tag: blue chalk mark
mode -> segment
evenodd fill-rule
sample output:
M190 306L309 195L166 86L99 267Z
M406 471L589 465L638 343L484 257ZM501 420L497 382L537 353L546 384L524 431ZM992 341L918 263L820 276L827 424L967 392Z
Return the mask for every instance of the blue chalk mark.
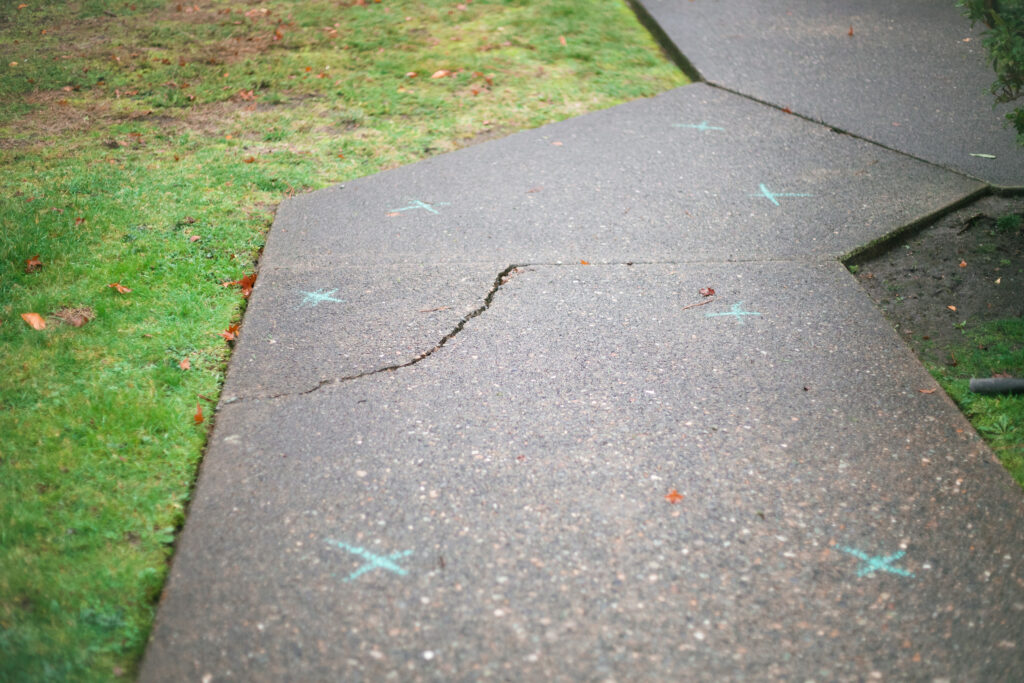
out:
M759 184L760 193L749 195L752 197L765 197L775 205L780 207L780 204L777 198L782 197L812 197L812 194L802 193L782 193L770 191L764 184Z
M702 132L713 130L724 131L725 129L721 127L708 125L708 121L703 121L699 124L671 124L675 127L693 128Z
M382 569L403 576L408 574L407 570L395 564L395 560L412 555L412 550L404 551L384 556L377 555L363 548L331 539L325 539L325 542L365 559L366 563L348 576L344 581L351 581L366 573L375 569Z
M900 559L906 554L903 550L888 556L878 556L872 557L861 551L851 548L839 545L838 549L859 559L863 563L858 570L857 575L859 577L870 575L879 570L911 578L915 577L914 573L901 568L892 566L892 563Z
M740 324L745 324L742 317L745 316L759 316L762 314L755 312L750 312L742 310L742 300L733 305L729 312L707 313L705 317L731 316L735 317Z
M447 206L448 202L444 202L433 205L417 200L412 200L412 203L408 206L400 208L391 209L392 212L400 212L421 209L429 212L435 214L439 213L433 206Z
M343 303L344 300L334 298L332 295L338 290L334 289L327 291L320 289L314 292L300 291L304 296L302 306L316 307L320 302L330 302Z

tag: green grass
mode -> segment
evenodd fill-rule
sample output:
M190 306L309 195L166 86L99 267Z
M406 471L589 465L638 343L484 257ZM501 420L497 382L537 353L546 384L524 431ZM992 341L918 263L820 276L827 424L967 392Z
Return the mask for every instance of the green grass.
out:
M965 330L965 344L952 352L957 362L955 366L929 363L929 369L946 391L957 403L1018 483L1024 488L1024 395L984 395L972 393L969 389L969 381L972 377L983 378L1002 373L1018 377L1024 375L1024 318L1011 318L984 324L975 329Z
M211 420L194 421L197 403L211 417L230 350L218 333L239 320L244 304L237 287L221 286L252 271L275 207L285 196L397 166L470 143L663 91L685 82L621 1L384 2L362 5L328 0L181 3L152 0L57 2L0 0L0 272L0 636L0 680L102 680L132 676L141 655ZM30 311L47 316L65 307L86 308L95 317L80 328L49 319L46 330L34 331L19 316ZM26 273L26 260L38 254L43 268ZM118 281L133 291L122 294L107 286Z

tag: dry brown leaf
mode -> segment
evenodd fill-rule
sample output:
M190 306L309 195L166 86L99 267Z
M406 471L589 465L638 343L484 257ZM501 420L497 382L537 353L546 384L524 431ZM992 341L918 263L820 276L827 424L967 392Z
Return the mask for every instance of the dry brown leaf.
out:
M677 503L683 500L685 496L679 493L676 489L672 489L669 493L665 495L665 499L671 504Z
M257 277L255 271L245 276L238 282L241 287L241 291L243 298L249 298L255 283Z
M451 71L442 69L434 72L430 78L433 79L438 79L446 77L451 75Z
M84 325L95 317L95 312L89 307L64 307L52 313L51 316L59 320L64 323L77 328Z
M923 394L932 394L938 391L934 388L930 389L919 389L918 391Z
M191 366L189 357L186 357L178 363L181 370L185 371L189 370Z
M107 284L108 288L114 288L118 293L122 294L126 294L132 291L129 287L124 286L119 282Z
M204 421L204 417L202 411L200 403L197 400L196 407L196 412L193 417L195 424L200 424Z
M230 325L228 329L217 334L223 337L227 341L232 341L238 339L239 325Z
M947 308L947 309L951 311L956 312L957 310L956 306L952 305L948 305Z
M34 272L40 269L43 265L38 254L26 260L25 272L30 273Z
M35 312L21 313L22 319L31 327L36 330L42 330L46 328L46 323L42 316Z

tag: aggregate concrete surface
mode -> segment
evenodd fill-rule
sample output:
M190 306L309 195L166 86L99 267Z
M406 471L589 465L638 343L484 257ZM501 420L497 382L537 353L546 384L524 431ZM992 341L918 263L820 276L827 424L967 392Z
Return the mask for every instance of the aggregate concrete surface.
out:
M989 191L987 183L1021 186L1021 179L958 173L807 120L706 83L695 85L286 201L272 229L141 674L142 681L581 680L1017 680L1024 659L1024 495L837 259ZM748 3L696 1L650 10L667 31L695 6L742 22ZM804 2L778 2L775 12L803 17ZM904 97L877 86L871 98Z
M981 26L972 29L952 0L845 0L822 2L815 0L631 0L645 10L704 80L876 142L1003 187L1024 187L1024 156L1015 142L1015 131L1005 126L1005 114L1014 108L1009 104L993 107L989 89L995 77L980 40Z

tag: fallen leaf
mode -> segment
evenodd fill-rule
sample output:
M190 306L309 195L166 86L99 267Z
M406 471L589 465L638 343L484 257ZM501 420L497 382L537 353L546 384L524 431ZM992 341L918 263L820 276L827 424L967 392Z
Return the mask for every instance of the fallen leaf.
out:
M1012 378L1012 375L1009 373L1002 372L992 373L992 378Z
M438 70L431 75L430 79L438 79L446 77L451 75L451 71L447 70Z
M248 164L254 163L256 160L256 158L252 156L248 157L246 157L243 161Z
M196 407L196 412L194 415L194 423L198 425L204 421L204 417L202 411L200 403L197 400Z
M46 323L42 316L34 312L20 314L22 318L30 327L36 330L42 330L46 328Z
M218 334L223 337L227 341L232 341L238 339L239 325L231 325L226 330L219 333Z
M715 296L715 291L713 288L705 287L698 290L702 297L706 297Z
M132 290L129 288L124 286L119 282L107 284L108 288L114 288L118 293L123 294L130 293Z
M791 109L788 107L784 107L782 110L783 112L787 114L791 114L793 113Z
M181 370L185 371L189 370L191 366L190 363L190 358L186 357L178 363Z
M934 389L919 389L918 391L923 394L932 394L936 392L936 389L932 388Z
M664 498L671 504L675 504L683 500L685 496L679 493L676 489L672 489Z
M580 264L583 265L590 265L589 262L588 262L584 260L580 260Z
M998 278L993 282L997 285L1001 284L1001 277L999 278Z
M948 309L951 311L956 312L957 310L956 306L952 305L948 305L947 308Z
M965 260L961 260L960 264L959 262L959 267L963 268L967 267L967 263Z
M30 273L34 272L40 269L43 265L38 254L26 260L25 272Z
M192 235L194 236L191 236L189 241L194 243L195 242L200 240L202 236L196 235Z
M411 72L406 72L405 77L408 78L414 78L418 76L418 73L414 71L409 71Z
M255 272L245 276L238 282L241 287L241 293L244 298L249 298L255 283L257 277Z
M849 29L848 36L852 37L854 36L854 32L852 24L851 25Z
M560 43L563 47L567 47L567 42L563 34L559 38Z
M563 143L559 141L555 141L551 143L554 146L563 146Z
M84 325L95 317L95 312L89 307L64 307L52 313L51 316L59 320L64 323L76 328Z

